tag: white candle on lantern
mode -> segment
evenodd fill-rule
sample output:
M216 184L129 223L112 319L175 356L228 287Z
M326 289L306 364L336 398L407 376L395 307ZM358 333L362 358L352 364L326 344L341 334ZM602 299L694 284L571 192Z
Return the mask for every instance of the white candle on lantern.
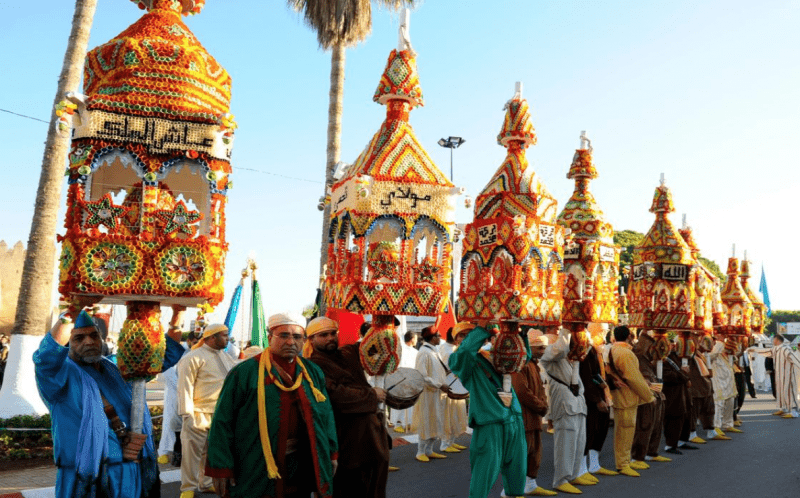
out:
M657 371L657 377L659 380L663 379L663 362L662 360L658 360L656 367Z

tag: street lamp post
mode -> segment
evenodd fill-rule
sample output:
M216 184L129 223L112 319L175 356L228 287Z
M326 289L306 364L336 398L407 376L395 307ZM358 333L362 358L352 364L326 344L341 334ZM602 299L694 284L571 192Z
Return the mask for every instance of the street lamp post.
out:
M438 141L438 145L450 149L450 179L452 183L454 176L453 171L453 151L462 145L466 141L461 137L455 137L451 136L446 139L442 138ZM453 309L453 313L455 317L454 279L455 268L451 268L451 281L450 302Z

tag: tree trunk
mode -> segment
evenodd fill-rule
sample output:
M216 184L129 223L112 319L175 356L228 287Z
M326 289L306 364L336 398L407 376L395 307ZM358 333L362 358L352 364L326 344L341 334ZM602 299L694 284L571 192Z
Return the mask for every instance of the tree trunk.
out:
M337 44L332 47L331 58L331 66L329 100L329 118L327 134L327 156L325 174L325 187L323 195L327 195L327 191L334 183L333 177L336 165L340 161L341 123L342 117L345 74L345 48L343 44ZM327 262L328 239L330 227L331 203L327 202L323 212L320 266L320 275ZM324 314L325 306L323 298L320 308L320 315Z
M97 0L76 0L71 31L53 105L43 157L41 174L36 197L34 212L21 281L14 326L12 332L12 347L19 348L20 354L15 356L21 364L12 365L10 361L0 396L0 407L8 407L0 410L0 417L8 417L9 413L26 414L40 412L44 406L39 398L34 379L31 355L38 345L38 336L44 335L49 327L50 306L54 282L55 256L55 237L64 171L70 146L70 135L57 133L55 105L62 100L68 91L77 91L81 79L88 42Z

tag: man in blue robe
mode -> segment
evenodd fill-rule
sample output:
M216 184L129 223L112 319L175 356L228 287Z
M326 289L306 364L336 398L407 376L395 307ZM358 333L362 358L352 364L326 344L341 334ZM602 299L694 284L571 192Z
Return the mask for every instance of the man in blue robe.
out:
M89 497L138 498L157 495L161 492L149 411L145 410L143 429L144 437L137 443L136 438L126 438L119 424L114 424L124 443L112 427L111 407L127 429L129 423L132 401L132 388L122 377L116 365L101 355L102 340L93 318L82 310L73 324L69 318L60 319L44 338L33 358L40 395L51 413L55 463L57 467L56 497ZM167 369L179 360L185 350L180 344L180 330L172 327L166 339L167 345L163 368ZM182 317L182 310L176 308L172 320L173 324L179 324Z

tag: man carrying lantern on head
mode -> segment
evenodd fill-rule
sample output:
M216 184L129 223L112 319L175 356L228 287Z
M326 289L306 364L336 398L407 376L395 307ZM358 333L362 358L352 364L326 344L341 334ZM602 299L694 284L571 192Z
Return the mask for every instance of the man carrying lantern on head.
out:
M304 348L304 357L310 359L320 367L325 375L327 391L334 411L339 445L339 467L334 479L334 497L351 498L385 498L389 463L390 442L385 423L385 414L381 406L386 397L386 390L369 385L359 358L359 346L355 344L339 347L338 322L326 317L319 317L312 320L307 327L308 342Z
M206 475L212 477L217 494L223 497L253 497L307 498L314 491L322 498L331 498L338 453L337 435L332 407L327 395L324 375L317 365L299 356L305 340L304 317L286 312L271 316L268 321L269 333L269 347L259 355L245 361L233 368L224 382L209 433Z
M82 311L83 305L93 303L92 298L80 298L80 306L71 307L44 338L33 357L39 393L51 412L57 471L55 494L58 498L100 496L112 496L138 498L152 494L160 485L149 412L145 413L141 435L129 430L132 399L131 387L122 377L116 365L100 355L102 341L95 321L86 311ZM163 367L167 369L176 363L184 351L180 343L180 332L166 337L167 346ZM173 317L173 323L180 323L183 311L177 311Z
M458 349L450 356L449 366L470 393L469 424L473 431L470 453L471 476L469 498L486 498L499 473L503 476L504 496L521 496L533 489L526 489L526 458L527 452L522 410L516 394L509 386L504 386L506 376L495 367L504 360L495 352L487 351L483 347L498 330L492 327L477 326L473 329L462 342ZM530 358L530 349L526 335L522 335L520 342L524 341L524 353L516 358L516 362L523 364Z

